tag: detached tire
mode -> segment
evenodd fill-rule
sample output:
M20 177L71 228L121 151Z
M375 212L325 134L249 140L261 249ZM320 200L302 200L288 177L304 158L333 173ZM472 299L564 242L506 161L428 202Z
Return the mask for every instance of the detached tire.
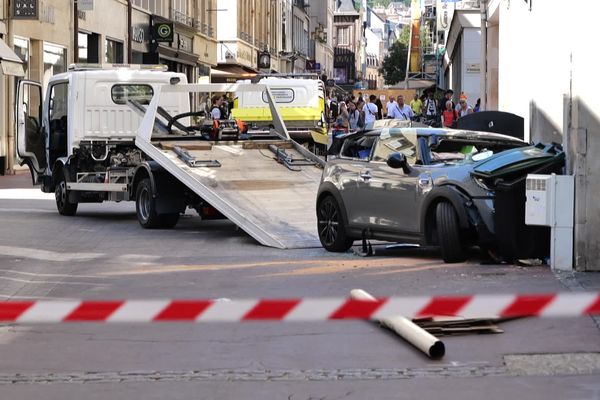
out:
M69 200L69 192L66 186L66 180L63 172L60 172L55 188L55 197L57 209L60 215L71 216L75 215L78 207L78 203L74 201L74 203Z
M325 249L331 252L344 252L352 247L354 240L347 236L345 223L344 223L339 205L333 196L329 195L320 201L317 207L317 225L320 242Z
M466 255L461 240L457 214L453 206L447 202L442 202L437 205L436 212L436 220L438 237L438 241L440 245L443 260L447 263L454 263L461 262L466 260Z

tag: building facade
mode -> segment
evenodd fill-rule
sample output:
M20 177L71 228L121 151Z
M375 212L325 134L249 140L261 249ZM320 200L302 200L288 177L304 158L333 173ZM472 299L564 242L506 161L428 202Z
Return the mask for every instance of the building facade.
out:
M212 73L212 82L233 82L253 76L259 72L279 72L282 67L279 53L282 46L280 40L287 42L288 38L281 33L282 25L286 29L292 15L286 15L286 7L291 6L289 2L270 0L217 0L217 18L218 22L217 37L218 42L217 51L217 58L218 66Z
M310 24L311 40L314 50L312 57L314 60L314 69L307 68L307 72L313 72L324 75L328 78L333 76L334 50L333 37L332 33L333 27L333 22L336 0L326 0L324 1L315 1L310 4Z
M358 80L362 78L361 64L362 58L361 53L363 41L362 24L362 20L361 15L355 6L354 1L350 0L338 0L336 9L334 13L334 74L333 78L340 87L351 91Z
M23 62L24 78L42 82L44 88L51 76L66 71L69 64L74 62L85 63L128 63L165 64L171 70L185 73L190 82L207 79L211 68L217 65L216 24L217 0L100 0L76 3L71 1L66 8L64 0L1 0L0 17L0 32L4 40ZM2 169L12 171L15 164L14 147L14 123L12 110L14 101L15 79L2 75L1 109L0 156L5 155L5 165ZM158 42L154 28L159 24L166 24L172 32L166 41Z

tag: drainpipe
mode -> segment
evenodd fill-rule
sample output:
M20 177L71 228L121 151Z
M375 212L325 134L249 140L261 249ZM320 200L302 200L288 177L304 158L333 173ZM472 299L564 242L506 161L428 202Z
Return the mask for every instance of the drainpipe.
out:
M480 95L481 101L480 110L486 110L487 96L487 9L487 0L480 0L481 30L481 61L480 63L481 67L480 76L481 74L480 83Z
M9 75L5 75L5 89L7 94L5 110L7 134L6 165L6 175L12 175L16 172L14 170L15 152L15 136L16 124L14 112L15 94L15 78ZM11 14L11 0L6 1L6 7L7 25L6 43L11 50L14 44L13 37L13 20Z
M78 31L79 27L78 20L78 1L74 0L74 6L73 11L74 9L73 29L74 33L73 38L73 60L74 64L79 62L78 47Z
M127 23L128 31L127 46L128 50L127 57L127 63L130 64L132 63L132 36L133 32L132 21L132 4L131 0L127 0Z

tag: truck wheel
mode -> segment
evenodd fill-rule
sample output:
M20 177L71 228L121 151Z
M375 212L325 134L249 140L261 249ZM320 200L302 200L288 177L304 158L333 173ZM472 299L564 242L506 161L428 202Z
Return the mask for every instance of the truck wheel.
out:
M333 196L329 195L320 201L317 207L318 231L320 242L325 249L331 252L344 252L352 247L354 240L347 236L346 229L341 213L339 205Z
M149 229L161 227L161 217L156 213L155 204L151 183L149 178L145 178L138 184L136 192L136 211L139 223L144 228Z
M177 223L179 219L179 213L165 214L158 214L156 211L155 200L153 194L151 183L149 178L145 178L138 184L136 192L136 211L139 223L142 227L147 229L166 228L173 228Z
M461 240L457 214L453 206L447 202L442 202L437 205L436 212L436 220L438 237L438 241L440 245L443 260L447 263L453 263L465 261L466 255Z
M55 190L55 197L57 209L60 215L71 216L75 215L78 207L78 203L76 202L74 203L69 200L69 192L66 185L66 180L63 173L61 172L56 183Z
M180 215L179 213L173 213L171 214L166 214L160 215L161 222L160 225L161 228L169 229L175 227L178 222Z

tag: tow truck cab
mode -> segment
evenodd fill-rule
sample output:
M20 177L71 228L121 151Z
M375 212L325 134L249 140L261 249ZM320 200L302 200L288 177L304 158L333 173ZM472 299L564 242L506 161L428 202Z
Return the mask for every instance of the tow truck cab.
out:
M40 185L43 192L54 192L57 181L63 174L63 169L81 148L88 148L92 160L101 161L109 156L110 149L120 148L125 156L136 156L134 142L143 113L137 112L130 102L143 106L149 104L158 85L181 83L187 83L186 75L180 73L166 72L163 66L71 66L69 71L53 76L45 90L39 82L20 80L15 106L17 143L17 153L21 160L21 165L27 164L30 169L34 185ZM165 100L165 108L173 114L189 111L190 107L189 97L173 94ZM80 172L76 167L73 172Z

